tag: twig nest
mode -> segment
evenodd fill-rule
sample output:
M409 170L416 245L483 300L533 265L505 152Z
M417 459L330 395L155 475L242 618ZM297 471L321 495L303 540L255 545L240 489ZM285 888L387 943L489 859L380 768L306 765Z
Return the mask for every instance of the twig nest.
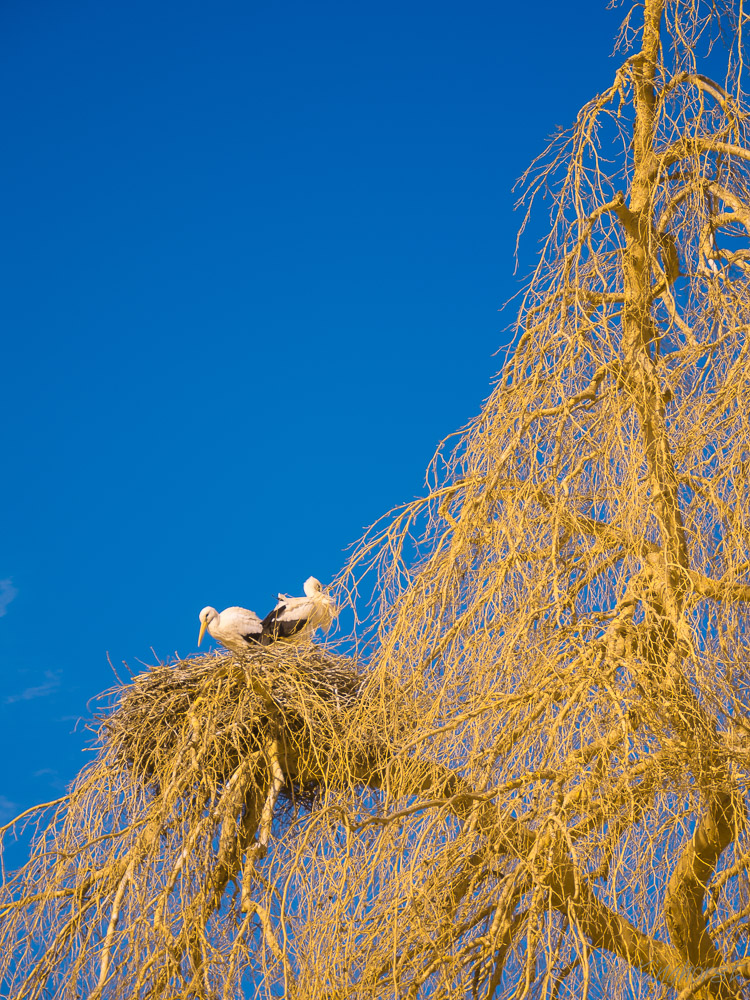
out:
M331 653L310 644L304 646L279 644L243 654L232 653L212 654L156 666L136 676L130 685L108 692L113 709L101 720L100 739L138 780L163 786L170 776L176 760L188 760L196 771L211 772L212 781L221 782L234 773L240 761L253 755L272 738L282 746L282 765L287 779L304 784L330 778L338 766L345 767L350 778L353 768L371 769L411 713L394 708L398 693L394 687L386 700L375 690L352 658Z

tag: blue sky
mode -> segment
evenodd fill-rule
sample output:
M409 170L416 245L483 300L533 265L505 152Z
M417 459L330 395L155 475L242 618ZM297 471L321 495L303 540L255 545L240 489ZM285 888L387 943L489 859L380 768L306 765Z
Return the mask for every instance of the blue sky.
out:
M582 103L610 82L612 40L620 16L598 3L385 2L376 6L320 0L316 3L9 0L0 10L0 82L5 155L0 159L3 470L0 564L0 817L57 795L85 761L87 701L114 681L106 656L116 665L195 651L200 607L240 604L265 614L278 591L295 592L311 572L326 581L342 567L348 547L382 512L420 492L424 470L439 440L474 416L487 394L511 317L497 311L515 291L513 183L556 126L569 123ZM521 273L532 266L544 214L522 246Z

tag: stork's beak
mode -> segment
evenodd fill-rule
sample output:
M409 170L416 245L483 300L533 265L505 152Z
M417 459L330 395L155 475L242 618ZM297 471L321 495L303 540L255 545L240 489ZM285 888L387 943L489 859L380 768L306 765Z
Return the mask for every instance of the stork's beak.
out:
M200 646L207 627L207 621L202 621L199 633L198 644Z

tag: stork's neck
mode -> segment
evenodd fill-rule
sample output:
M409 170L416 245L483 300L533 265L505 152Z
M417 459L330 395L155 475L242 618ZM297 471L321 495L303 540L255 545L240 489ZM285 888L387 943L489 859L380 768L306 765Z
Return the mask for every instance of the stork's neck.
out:
M219 639L219 635L216 633L220 631L220 614L215 610L214 613L208 617L207 624L207 629L210 635L214 638Z

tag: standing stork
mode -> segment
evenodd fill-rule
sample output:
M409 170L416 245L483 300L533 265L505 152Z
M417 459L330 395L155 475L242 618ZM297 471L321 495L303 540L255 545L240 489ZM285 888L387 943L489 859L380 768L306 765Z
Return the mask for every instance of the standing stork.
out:
M304 583L304 597L290 597L279 595L280 599L276 607L262 620L262 645L268 645L279 640L298 640L308 636L318 628L327 629L337 615L339 610L333 598L326 594L319 580L311 576Z
M214 608L209 606L201 610L199 618L201 624L198 641L199 646L206 631L214 638L231 651L243 653L257 646L260 642L263 628L260 618L252 611L239 607L228 607L220 613Z

